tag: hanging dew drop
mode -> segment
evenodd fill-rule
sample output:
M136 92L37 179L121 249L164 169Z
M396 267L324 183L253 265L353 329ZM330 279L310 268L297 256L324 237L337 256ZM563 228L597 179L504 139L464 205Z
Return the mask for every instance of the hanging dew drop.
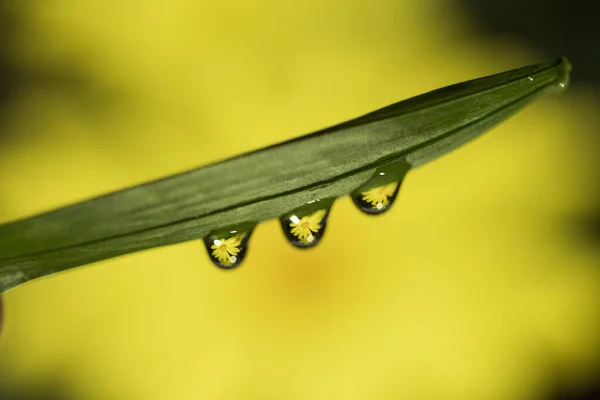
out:
M248 243L253 230L242 231L230 230L232 231L212 234L205 238L204 241L209 257L216 266L223 269L232 269L238 267L244 259L248 248Z
M308 248L316 246L321 240L325 231L330 209L330 207L320 209L310 208L312 209L297 210L280 218L282 229L288 241L297 248Z
M368 180L350 194L350 196L358 209L364 213L370 215L379 215L385 213L391 208L395 201L402 183L411 166L403 157L399 159L382 165L376 169Z
M394 203L398 194L402 181L402 180L390 183L373 188L367 189L360 189L360 188L351 194L351 198L358 209L367 214L372 215L379 215L389 210Z

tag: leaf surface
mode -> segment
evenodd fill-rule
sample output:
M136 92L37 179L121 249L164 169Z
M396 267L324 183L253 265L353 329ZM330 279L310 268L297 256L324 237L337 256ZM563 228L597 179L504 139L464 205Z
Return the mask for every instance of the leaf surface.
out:
M385 178L378 178L377 185L401 178L411 168L417 167L471 140L507 118L544 93L563 89L567 86L571 67L566 57L553 62L530 66L442 88L386 107L357 118L295 139L182 173L122 190L28 218L0 225L0 293L26 281L67 269L141 250L202 238L214 231L244 224L250 225L280 216L318 199L333 199L345 195L369 182L382 168L388 171Z

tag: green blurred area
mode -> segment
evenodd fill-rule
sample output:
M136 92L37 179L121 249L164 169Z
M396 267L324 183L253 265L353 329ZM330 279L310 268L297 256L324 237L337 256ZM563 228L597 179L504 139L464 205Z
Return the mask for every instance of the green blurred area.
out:
M303 252L286 243L277 221L268 221L255 229L243 267L227 274L211 265L201 241L157 249L102 262L18 287L5 295L5 323L0 341L0 379L17 391L28 392L49 381L68 399L416 399L538 399L550 391L557 375L575 387L592 378L600 363L600 278L598 246L574 234L569 221L594 211L596 153L583 138L597 134L600 123L592 88L575 85L563 95L543 99L483 137L407 175L394 208L379 218L359 214L348 197L335 202L325 237L317 248ZM0 223L26 216L123 187L189 169L320 129L430 89L570 54L544 55L513 40L493 41L472 35L468 19L445 1L243 1L199 2L185 0L80 2L49 0L10 5L16 25L4 52L24 82L0 108Z

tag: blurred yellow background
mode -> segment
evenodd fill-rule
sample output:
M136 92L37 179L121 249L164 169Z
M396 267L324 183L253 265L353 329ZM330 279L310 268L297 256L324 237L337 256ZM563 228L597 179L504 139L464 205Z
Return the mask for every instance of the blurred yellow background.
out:
M596 266L600 249L571 235L567 221L592 209L593 152L573 132L593 134L600 125L591 92L581 87L541 100L481 138L407 175L394 209L379 217L363 216L346 197L335 203L324 240L314 250L302 251L287 244L276 220L263 223L255 229L245 263L235 272L224 272L212 266L200 241L133 254L32 282L4 294L6 324L0 338L0 380L25 389L50 381L72 399L349 399L540 399L550 388L557 372L573 386L589 378L600 360L600 271ZM21 65L42 69L65 64L82 83L85 95L40 84L21 91L11 105L3 126L11 135L0 143L0 223L130 185L171 174L304 134L441 86L551 59L564 54L546 55L512 41L490 41L471 35L467 19L444 1L200 1L47 1L22 6L27 32L12 50Z

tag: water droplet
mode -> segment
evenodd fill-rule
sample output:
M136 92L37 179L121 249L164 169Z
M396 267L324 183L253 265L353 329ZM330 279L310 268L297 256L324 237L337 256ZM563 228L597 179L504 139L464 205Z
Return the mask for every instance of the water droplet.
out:
M248 242L251 236L252 230L243 231L239 232L235 230L208 235L204 240L205 244L210 259L217 267L225 269L232 269L238 267L243 261L248 249Z
M563 82L560 82L559 85L561 88L565 88L566 86L567 85Z
M360 188L351 194L352 199L355 205L363 212L370 215L378 215L387 211L395 202L402 180L399 181L385 184L380 186L364 189Z
M300 248L307 248L316 246L322 240L330 210L330 206L326 208L317 209L313 206L311 209L297 210L280 218L281 225L285 235L289 242L293 245Z
M531 81L535 80L531 77L529 77L527 78Z

